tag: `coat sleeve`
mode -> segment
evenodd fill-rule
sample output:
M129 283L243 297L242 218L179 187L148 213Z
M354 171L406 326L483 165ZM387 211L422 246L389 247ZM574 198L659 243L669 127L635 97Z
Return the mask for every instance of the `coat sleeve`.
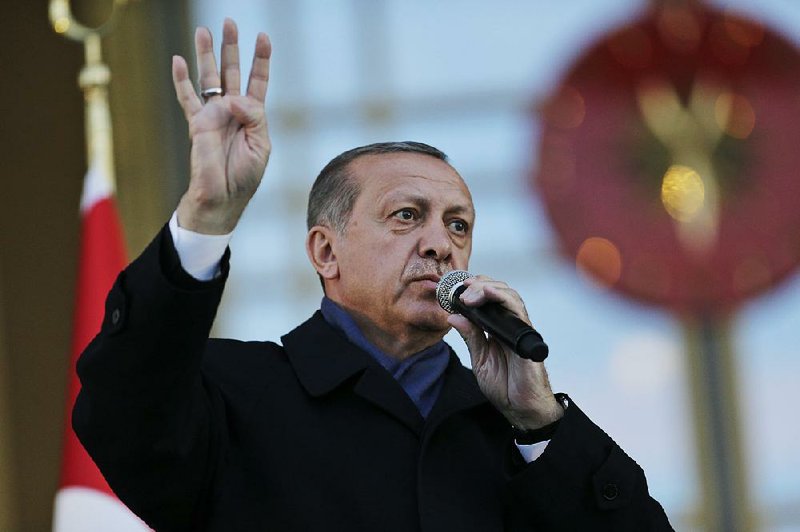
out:
M210 282L198 282L182 270L166 226L144 252L119 275L107 298L101 331L81 355L77 368L82 387L73 410L72 427L118 497L150 526L158 530L191 530L202 517L202 511L220 450L224 444L224 409L216 388L205 380L201 371L202 357L227 275L229 251L222 260L222 276Z
M581 530L626 532L669 531L673 530L661 505L650 496L643 469L582 412L572 401L556 432L542 455L535 461L522 465L511 479L508 486L507 530L519 531L548 530Z

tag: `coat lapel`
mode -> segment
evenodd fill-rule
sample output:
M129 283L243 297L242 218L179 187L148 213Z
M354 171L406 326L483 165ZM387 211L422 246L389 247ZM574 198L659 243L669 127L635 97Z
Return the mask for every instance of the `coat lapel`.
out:
M318 310L312 317L282 338L283 346L299 380L308 393L314 397L320 397L349 382L352 378L356 380L352 387L354 393L396 418L417 434L421 433L424 421L416 406L392 376L367 353L348 341L346 337L326 322Z
M455 353L451 351L450 360L446 370L444 383L439 397L426 422L426 431L430 433L443 421L456 413L476 407L483 404L488 404L488 399L484 396L479 387L472 371L462 365Z

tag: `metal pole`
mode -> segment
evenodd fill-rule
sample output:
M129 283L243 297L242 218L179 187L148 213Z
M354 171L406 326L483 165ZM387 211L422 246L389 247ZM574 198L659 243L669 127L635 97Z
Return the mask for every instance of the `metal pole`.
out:
M694 416L702 494L702 520L707 531L722 532L754 532L756 528L750 504L740 425L740 413L735 360L731 346L729 318L702 316L688 322L685 328L687 340L691 390L695 412Z
M114 0L111 15L104 24L96 28L89 28L78 22L71 13L69 0L51 0L49 6L49 17L55 31L72 40L83 42L85 53L85 63L79 75L79 85L84 92L85 104L85 119L87 164L104 178L109 194L115 190L112 132L108 96L108 85L110 81L110 70L102 61L101 38L112 29L120 14L120 8L127 4L128 0Z

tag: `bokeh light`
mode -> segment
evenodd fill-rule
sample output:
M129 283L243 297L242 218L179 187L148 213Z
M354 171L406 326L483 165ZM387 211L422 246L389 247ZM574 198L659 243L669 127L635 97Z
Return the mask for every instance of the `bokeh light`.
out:
M55 32L62 34L69 30L70 24L70 20L66 17L61 17L54 21L53 25Z
M669 215L681 222L688 222L694 219L703 207L705 199L705 188L701 177L693 168L682 165L671 165L664 175L662 184L661 195L662 202Z
M681 353L681 346L675 339L659 333L647 331L637 333L624 337L613 347L609 369L613 381L623 390L629 393L645 394L650 393L655 389L663 389L674 384L681 378L680 371L682 367Z
M658 19L658 27L664 42L676 50L681 52L688 53L693 51L700 45L702 33L700 24L696 16L689 7L677 5L665 5L662 9Z
M710 29L709 39L712 52L716 58L720 60L725 64L739 66L744 65L750 55L751 48L732 38L723 21L719 21L714 23Z
M737 15L734 11L727 9L723 16L723 23L726 31L730 38L741 45L751 48L758 45L763 41L764 35L764 30L763 26L751 19L746 20Z
M588 275L590 279L605 287L611 287L619 281L622 270L622 257L618 247L609 240L601 237L590 237L583 242L577 252L576 263L578 269Z
M747 98L742 95L729 92L722 92L715 101L715 117L717 124L724 132L733 137L739 139L746 139L752 132L754 128L756 119L755 111Z

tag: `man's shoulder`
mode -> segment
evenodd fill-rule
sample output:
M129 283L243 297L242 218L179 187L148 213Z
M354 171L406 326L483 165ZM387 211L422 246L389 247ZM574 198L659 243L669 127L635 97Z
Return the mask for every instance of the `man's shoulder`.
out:
M202 375L207 382L227 394L251 396L266 389L277 395L291 391L315 389L314 384L347 369L350 356L355 347L349 346L337 336L317 311L312 317L281 338L282 345L272 341L247 341L223 338L209 338L202 359Z
M296 369L290 353L293 339L298 337L308 339L319 334L326 336L320 330L328 332L324 322L318 312L305 322L281 338L283 345L272 341L249 341L227 338L208 338L202 361L203 373L213 381L233 381L239 385L244 384L262 385L266 382L275 379L285 380L288 375L295 375ZM313 354L318 355L319 350L325 351L329 344L327 339L317 342Z
M258 367L263 367L279 365L287 360L284 348L280 345L271 341L248 341L226 338L208 338L203 360L204 367L212 371L233 368L239 371L246 372Z
M267 400L285 402L287 397L296 397L304 391L294 367L291 363L284 348L275 342L263 341L247 341L213 338L208 340L202 361L202 368L201 372L205 387L214 395L220 395L229 410L247 416L252 407L266 397L273 398Z

